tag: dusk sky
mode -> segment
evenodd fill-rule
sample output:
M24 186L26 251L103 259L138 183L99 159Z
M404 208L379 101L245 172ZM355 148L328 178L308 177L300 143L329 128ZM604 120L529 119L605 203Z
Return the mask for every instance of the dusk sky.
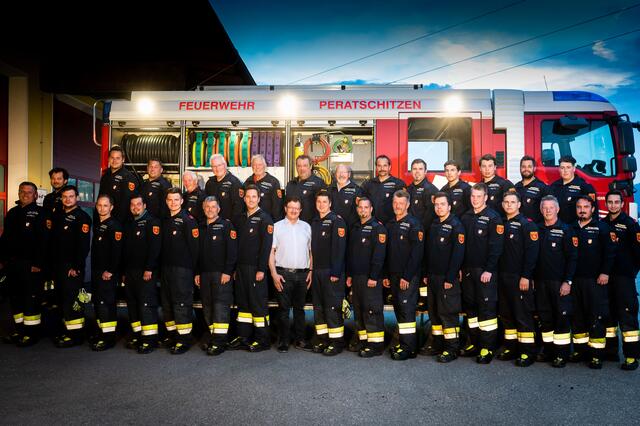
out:
M418 83L434 87L545 90L545 77L549 90L587 90L605 96L623 113L630 113L632 121L640 121L640 1L555 1L511 0L478 2L464 1L343 1L327 0L316 3L212 0L212 4L249 70L258 84L314 84L351 83L355 84ZM408 44L362 60L356 60L402 43ZM501 49L470 60L465 59L497 49ZM585 46L567 53L559 53Z

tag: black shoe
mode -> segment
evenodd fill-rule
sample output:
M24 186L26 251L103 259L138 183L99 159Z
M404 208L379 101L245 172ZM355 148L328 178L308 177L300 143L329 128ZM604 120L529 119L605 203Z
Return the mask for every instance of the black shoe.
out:
M366 347L359 351L358 355L363 358L370 358L382 355L382 351L373 350L373 349Z
M478 348L475 345L471 344L466 347L460 350L460 356L463 357L472 357L477 356L479 352Z
M154 351L154 347L152 344L146 343L142 343L138 346L137 351L137 353L142 354L148 354Z
M359 352L364 349L364 344L359 341L354 341L356 342L350 342L347 348L348 351L351 352Z
M391 357L393 360L402 361L416 357L416 353L401 347L397 349L392 353Z
M7 336L3 336L2 339L3 343L8 344L16 344L20 341L21 337L20 333L15 332Z
M566 360L563 358L558 356L558 357L555 358L552 363L552 367L557 368L564 368L566 365Z
M476 362L479 364L488 364L492 361L493 357L493 353L487 349L484 348L480 350L480 351L476 358Z
M435 347L430 345L425 345L419 350L419 354L421 355L428 356L436 356L440 355L443 351Z
M270 345L262 344L256 341L251 343L248 347L248 351L254 353L262 352L263 351L270 350Z
M175 345L174 340L170 337L166 337L160 340L160 345L165 348L171 348Z
M113 341L99 340L98 341L92 344L91 347L93 351L104 351L111 348L116 344Z
M508 349L503 349L497 356L496 354L496 359L500 360L501 361L510 361L516 359L517 355L514 350Z
M212 344L208 346L206 353L211 356L217 356L221 354L227 349L223 346L219 346Z
M521 354L520 357L515 360L515 365L519 367L528 367L534 363L534 359L528 355L526 354Z
M638 367L638 360L634 358L625 358L625 362L621 364L621 369L627 371L632 371L637 369Z
M312 350L315 353L323 353L326 348L327 348L328 344L325 342L320 342L313 345Z
M137 350L141 343L141 340L137 338L133 338L127 341L125 346L127 349L136 350Z
M579 352L574 352L570 355L569 360L569 362L573 363L577 363L585 361L584 360L584 354Z
M444 363L448 363L456 359L457 357L454 353L446 351L444 351L436 357L437 362Z
M295 348L298 349L306 351L311 351L313 350L313 346L308 342L303 340L300 340L295 342Z
M97 335L92 335L87 338L87 343L91 346L101 340L101 338L99 334Z
M173 354L182 354L186 352L190 349L190 346L186 344L182 343L176 343L172 348L171 346L170 353Z
M277 347L277 351L280 353L287 353L289 348L289 344L285 343L279 343Z
M27 347L35 345L38 341L38 338L31 336L27 335L23 335L20 339L16 344L16 346L21 347Z
M230 350L248 350L249 346L248 342L242 337L238 336L231 341L228 346L229 351Z
M543 350L542 352L538 353L536 357L536 361L539 362L551 362L552 360L552 358L546 354L545 354Z
M61 348L68 348L80 345L82 344L82 341L78 339L75 339L67 335L63 335L56 338L54 343L56 347Z
M342 352L342 349L339 348L334 345L330 345L326 347L322 353L326 356L333 356L337 355Z
M603 364L601 359L594 357L593 356L588 365L588 367L591 369L602 369Z

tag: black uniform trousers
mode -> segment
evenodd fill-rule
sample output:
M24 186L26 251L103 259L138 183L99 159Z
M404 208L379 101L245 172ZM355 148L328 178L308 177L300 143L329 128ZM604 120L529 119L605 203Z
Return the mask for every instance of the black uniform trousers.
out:
M14 323L18 333L30 336L35 336L42 321L42 302L44 294L44 285L42 272L31 272L31 267L30 262L20 259L16 259L8 266L9 296Z
M541 332L545 355L550 356L562 357L566 360L570 353L571 334L570 336L572 308L572 295L560 296L560 288L562 283L560 281L542 280L535 280L535 286L536 304L539 317Z
M341 348L344 346L344 322L342 314L342 303L344 298L345 288L345 282L344 275L339 277L337 283L330 280L331 273L330 269L314 269L312 281L312 295L314 310L314 318L316 333L319 340L323 341L328 338L331 345Z
M268 297L268 292L266 275L260 282L255 280L257 266L251 265L238 264L236 273L237 277L235 288L235 299L238 310L237 321L237 329L238 335L248 344L255 342L265 346L270 344L267 326L269 325Z
M230 312L233 299L234 284L232 279L225 284L221 284L222 272L204 272L200 274L200 293L202 302L204 319L211 334L211 343L217 346L223 346L227 344L231 313Z
M409 287L405 290L400 290L400 281L402 277L400 274L391 274L389 278L390 280L394 309L399 330L399 345L401 349L408 350L412 353L417 352L416 315L416 310L419 293L419 284L417 276L409 282Z
M437 352L441 352L445 351L457 355L459 348L459 336L460 328L459 315L462 309L461 290L461 284L454 281L452 289L444 289L445 276L429 275L428 280L428 306L429 316L431 323L431 332L433 339L433 346Z
M282 345L291 343L291 334L290 309L293 308L293 341L305 340L305 314L304 309L306 300L307 288L306 278L309 270L294 270L277 267L277 273L282 276L285 282L282 282L283 289L280 293L276 290L275 295L279 306L278 313L278 321L279 341Z
M606 325L609 320L609 304L608 285L604 286L597 284L596 278L575 278L571 291L571 295L573 299L572 332L573 351L582 354L586 353L588 344L592 357L601 358L606 344Z
M192 328L193 308L193 285L194 275L192 269L176 266L163 266L161 276L161 297L163 317L166 329L172 335L177 343L190 344Z
M115 334L117 323L116 288L118 279L114 273L110 280L102 280L102 272L92 272L92 299L97 322L100 332L101 338L110 341L115 341Z
M77 300L80 289L83 288L83 271L80 271L76 277L68 276L68 269L58 266L55 272L55 288L58 293L57 299L61 301L62 309L62 314L67 336L77 339L82 338L85 319L84 316L84 305Z
M157 312L158 300L158 293L156 285L157 277L154 272L150 281L143 280L144 270L132 270L125 271L125 287L128 312L132 330L136 336L141 336L143 342L154 344L157 340L158 332L158 316Z
M612 275L609 280L610 318L606 330L606 344L607 352L613 354L617 355L618 351L618 340L616 326L619 326L623 342L622 346L623 354L626 358L640 358L640 344L638 316L638 295L634 278L617 275Z
M493 350L497 344L498 333L497 312L497 301L498 297L497 280L496 273L492 274L491 282L483 283L479 280L484 271L480 267L463 270L462 295L463 308L467 318L467 322L469 343L484 349Z
M499 314L504 330L504 344L505 348L513 351L517 350L519 354L525 354L531 357L535 355L536 351L535 340L535 322L534 318L535 306L535 297L532 280L530 280L528 291L521 291L519 287L520 279L520 275L511 273L504 272L499 275L498 291L499 293Z
M356 327L359 341L364 344L373 351L382 351L384 344L384 309L383 288L381 280L378 281L375 287L368 287L368 281L369 277L365 275L356 275L352 277L352 293Z

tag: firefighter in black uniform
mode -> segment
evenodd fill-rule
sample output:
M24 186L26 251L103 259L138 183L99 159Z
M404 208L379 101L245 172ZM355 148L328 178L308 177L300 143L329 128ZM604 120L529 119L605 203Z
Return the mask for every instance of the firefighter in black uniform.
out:
M43 272L46 256L48 234L47 223L51 224L44 209L36 204L37 194L37 186L31 182L21 182L18 194L19 200L17 205L9 210L4 221L4 231L0 239L2 262L0 266L7 271L8 277L11 309L15 325L15 331L10 337L10 342L22 347L31 346L37 342L41 322L43 293Z
M606 344L606 329L609 313L609 298L608 284L616 254L615 233L611 231L608 225L593 215L596 211L595 201L587 196L579 196L576 202L578 220L573 224L574 232L578 239L578 258L582 260L576 268L575 279L571 294L573 301L572 334L573 351L570 357L571 362L583 361L586 355L587 342L592 356L588 366L593 369L602 369L603 352Z
M183 207L199 224L203 224L206 219L202 210L202 203L206 196L205 192L198 186L198 176L192 171L188 170L183 173L183 184L185 189L183 195L184 202Z
M548 195L548 186L542 181L535 176L536 166L536 160L530 156L524 156L520 161L520 172L522 180L514 185L520 196L521 204L520 213L535 223L542 222L542 216L540 210L540 201L543 196Z
M170 353L175 354L182 354L190 348L192 330L194 271L198 259L199 237L199 230L195 219L182 210L183 199L180 189L176 188L167 189L166 202L171 216L163 220L161 229L162 237L162 258L161 278L162 308L166 329L171 335L164 343L171 346Z
M549 195L542 198L541 203L541 210L544 220L539 227L540 253L535 275L535 289L536 303L544 348L542 353L538 354L538 361L548 361L553 360L552 367L561 368L565 366L570 354L571 335L570 335L572 303L570 296L572 281L576 270L578 238L574 236L571 226L564 223L558 218L559 206L556 197Z
M413 160L411 164L411 173L414 181L406 188L411 198L411 204L408 213L422 221L423 229L428 231L435 216L432 198L435 193L438 192L437 188L426 179L427 166L425 161L419 158ZM419 291L419 307L426 307L427 287L426 283L421 280Z
M124 229L123 264L125 286L129 318L134 335L127 343L127 347L131 349L137 349L138 353L147 354L153 351L158 342L158 317L157 313L158 293L156 285L160 263L161 245L162 241L161 232L161 221L153 216L147 211L142 196L134 196L130 202L130 211L133 219L126 223Z
M43 202L42 206L49 215L62 211L61 192L60 192L62 188L68 184L69 174L67 169L55 167L50 170L49 173L50 180L53 191L45 196Z
M459 314L462 308L461 295L461 285L459 277L465 251L465 231L461 222L451 211L449 196L443 192L437 192L433 200L437 219L433 221L428 231L425 253L426 275L425 281L427 282L429 291L428 306L433 340L430 348L426 348L428 354L437 355L437 361L447 363L456 359L459 351L459 335L460 329Z
M244 209L244 205L243 201L244 193L241 182L237 177L227 170L227 164L225 158L220 154L215 154L211 156L210 161L214 176L209 178L205 186L205 192L207 196L215 196L219 203L220 211L220 216L225 219L231 220L236 228L242 219Z
M376 170L377 176L364 182L362 186L363 195L367 196L372 202L374 209L373 215L380 221L385 224L394 218L394 214L392 204L393 195L396 191L407 188L403 180L390 175L391 167L391 160L385 155L379 155L376 159Z
M589 196L595 200L596 196L595 189L589 184L581 178L575 175L576 167L575 168L576 160L571 156L562 156L559 161L559 170L561 178L552 183L549 187L549 193L555 196L558 201L560 209L559 217L561 221L567 224L573 223L577 218L575 205L578 196L583 195Z
M206 218L206 223L200 226L200 247L197 274L195 280L200 289L205 320L211 334L206 350L208 355L216 356L224 352L228 341L228 333L230 322L230 309L233 302L233 283L232 278L235 268L238 247L236 230L230 220L219 218L219 207L216 197L208 196L203 203L203 208Z
M483 184L477 184L472 187L471 200L472 209L465 213L461 220L465 228L466 242L466 249L463 270L462 290L463 294L463 307L466 313L469 343L460 354L467 357L477 355L476 362L483 364L487 364L491 362L498 335L497 308L498 293L497 286L497 278L498 262L503 250L504 225L498 213L487 205L487 186ZM501 194L498 199L503 199Z
M144 198L147 209L153 217L161 219L168 217L168 211L165 199L165 193L167 189L173 187L167 179L162 176L163 170L162 163L157 159L153 158L148 160L147 169L148 179L144 180L140 191Z
M346 272L347 276L346 285L352 289L352 296L354 308L357 334L357 339L349 345L349 351L358 352L361 357L368 358L381 355L383 350L384 342L384 304L381 278L385 260L387 235L385 226L372 217L373 205L367 197L361 197L358 201L357 207L360 221L353 226L349 233L349 239Z
M462 218L463 214L471 208L470 201L471 185L460 179L461 171L461 167L459 163L454 160L450 160L444 163L444 173L448 183L443 186L440 190L448 194L451 202L451 213L456 215L460 219Z
M278 221L283 218L284 213L283 196L283 192L281 188L279 180L266 171L267 164L261 153L251 157L251 166L254 173L244 181L244 186L253 185L257 186L261 192L260 197L260 208L270 214L274 222Z
M321 189L326 189L326 185L323 180L312 172L312 162L310 157L306 155L301 155L296 158L296 169L298 176L287 183L285 193L287 197L298 197L302 202L302 210L300 214L300 219L310 224L313 218L317 213L315 206L315 196Z
M116 299L116 289L119 282L121 269L122 240L123 234L121 224L110 215L113 209L113 203L110 195L102 194L97 198L96 207L99 221L95 222L93 232L91 254L92 296L96 318L100 333L92 342L92 350L97 351L104 351L114 346L116 341L117 312Z
M83 340L84 316L83 308L77 299L83 284L85 261L89 252L91 240L90 234L91 218L77 205L78 199L78 189L74 186L65 186L61 191L63 211L59 219L54 221L51 236L52 247L56 247L53 256L54 275L57 290L60 294L59 298L62 302L62 310L66 331L55 339L56 347L69 347L81 344Z
M124 154L122 148L116 145L111 148L109 152L109 167L104 173L100 181L99 195L104 194L110 195L114 202L113 215L120 223L124 223L129 217L129 203L132 196L137 193L138 187L138 183L137 179L131 172L124 168Z
M312 291L315 327L318 340L313 348L313 352L331 356L336 355L341 352L344 346L344 323L342 315L342 303L345 293L345 255L347 242L346 233L346 223L340 216L331 210L331 203L328 191L322 190L316 195L316 209L318 213L311 222L312 235L311 242L313 267L312 284Z
M503 216L504 212L502 208L502 202L503 194L507 192L516 192L512 182L497 175L496 176L497 160L492 154L486 154L481 157L479 164L483 182L487 187L487 205L501 216Z
M607 327L607 336L606 349L618 360L618 343L615 325L619 325L623 340L622 348L625 361L620 367L624 370L633 370L637 369L640 356L640 334L638 322L638 295L636 287L636 278L640 265L640 228L638 222L623 212L624 200L621 192L614 190L608 192L606 196L606 205L609 212L604 221L616 235L617 252L608 286L611 305L611 320Z
M522 201L519 193L504 193L502 205L506 215L504 241L504 249L499 264L499 313L504 331L504 349L496 356L500 360L509 360L516 359L516 365L522 367L530 366L535 360L536 353L535 342L535 324L534 320L535 304L534 290L532 280L539 254L539 235L537 225L520 212Z
M267 326L269 325L268 294L266 275L273 239L273 222L269 214L259 207L260 191L255 185L249 185L245 190L244 199L247 211L243 216L238 229L238 264L236 270L235 295L234 299L238 308L237 325L238 336L230 342L229 349L246 349L252 352L258 352L270 349L269 336Z
M331 201L332 209L345 220L348 230L360 221L357 211L357 201L362 195L362 190L357 184L351 181L351 168L346 164L341 163L336 166L334 174L335 176L335 181L329 188L329 193Z
M415 358L417 350L416 317L416 310L419 292L418 288L422 277L421 265L424 253L424 232L420 220L408 214L410 202L410 196L406 190L401 190L394 193L392 202L395 218L387 223L388 240L386 263L387 278L383 281L385 287L390 287L392 291L394 310L398 324L399 332L399 344L389 349L393 360L405 360L409 358Z

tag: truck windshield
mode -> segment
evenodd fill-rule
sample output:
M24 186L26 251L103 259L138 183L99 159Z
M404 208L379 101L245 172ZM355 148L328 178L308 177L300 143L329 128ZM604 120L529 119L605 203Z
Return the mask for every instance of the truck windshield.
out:
M559 160L561 156L570 155L576 159L576 167L589 175L602 177L615 176L615 155L611 128L605 120L588 120L588 126L578 130L572 131L560 127L557 120L544 120L541 124L542 160L543 166L559 166Z

